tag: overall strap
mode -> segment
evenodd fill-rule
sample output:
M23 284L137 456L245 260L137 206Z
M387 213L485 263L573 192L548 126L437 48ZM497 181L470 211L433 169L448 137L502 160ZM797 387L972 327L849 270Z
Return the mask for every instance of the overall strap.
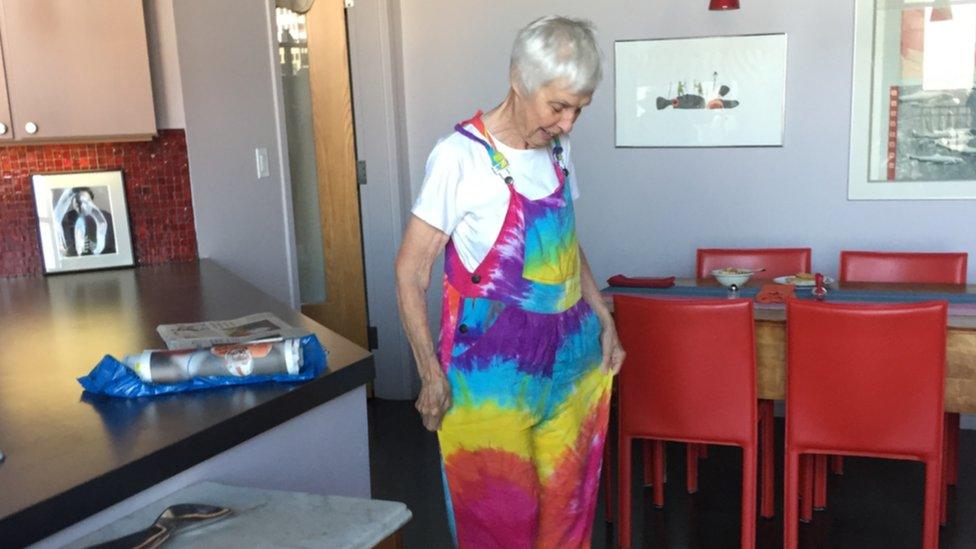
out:
M479 109L473 117L456 124L454 128L460 134L480 144L485 148L491 162L493 171L501 177L507 185L511 186L515 182L509 171L509 162L497 148L482 119L483 112ZM564 178L569 174L568 170L565 166L563 158L563 148L558 137L553 137L554 146L551 150L554 160L554 167ZM484 138L469 131L464 127L469 124L473 125Z

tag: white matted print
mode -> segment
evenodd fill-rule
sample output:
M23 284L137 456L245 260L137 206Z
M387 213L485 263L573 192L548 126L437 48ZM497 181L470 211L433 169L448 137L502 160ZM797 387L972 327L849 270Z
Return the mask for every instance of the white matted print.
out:
M762 35L620 41L614 43L615 89L615 136L617 147L694 147L783 146L787 39L785 34Z
M134 264L122 171L107 171L32 175L32 181L45 274L129 266Z

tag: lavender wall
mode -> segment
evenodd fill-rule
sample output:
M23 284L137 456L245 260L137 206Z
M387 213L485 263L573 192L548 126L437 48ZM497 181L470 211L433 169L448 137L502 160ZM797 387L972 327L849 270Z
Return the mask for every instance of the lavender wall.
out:
M573 132L574 156L583 195L577 207L581 238L598 280L615 273L692 275L695 248L710 246L812 246L815 269L836 273L839 249L967 251L971 256L969 278L976 281L976 201L851 202L846 199L853 32L853 0L823 0L816 2L784 2L780 0L743 0L741 11L709 12L705 1L654 0L586 2L579 0L521 2L510 0L474 3L445 0L401 0L404 90L411 193L415 195L422 179L424 162L436 139L477 109L493 107L505 94L508 55L515 30L533 18L551 13L588 18L597 24L601 46L607 56L606 79ZM612 41L622 39L766 33L788 33L787 106L785 146L781 148L711 149L614 149L612 129Z

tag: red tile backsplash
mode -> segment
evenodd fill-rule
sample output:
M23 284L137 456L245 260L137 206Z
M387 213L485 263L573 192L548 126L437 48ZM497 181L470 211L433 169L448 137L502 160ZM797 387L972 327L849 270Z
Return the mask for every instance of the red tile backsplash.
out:
M197 245L192 206L185 133L182 129L161 130L153 141L86 144L42 145L0 147L0 276L17 276L43 272L37 232L37 218L34 206L30 176L37 173L119 169L123 171L135 259L138 265L197 260Z

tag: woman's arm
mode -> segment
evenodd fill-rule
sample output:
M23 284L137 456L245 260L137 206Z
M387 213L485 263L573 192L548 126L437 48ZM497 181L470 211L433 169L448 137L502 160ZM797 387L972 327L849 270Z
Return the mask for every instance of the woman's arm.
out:
M442 251L449 237L444 233L413 215L408 224L395 264L398 303L401 320L412 349L422 383L422 387L416 405L423 418L424 426L431 431L439 429L443 416L451 405L451 390L440 364L428 324L426 293L430 283L432 265Z
M613 374L619 373L626 354L619 341L612 315L602 297L593 277L592 273L585 255L580 246L581 288L583 297L598 317L602 326L601 339L601 345L603 353L601 368Z

